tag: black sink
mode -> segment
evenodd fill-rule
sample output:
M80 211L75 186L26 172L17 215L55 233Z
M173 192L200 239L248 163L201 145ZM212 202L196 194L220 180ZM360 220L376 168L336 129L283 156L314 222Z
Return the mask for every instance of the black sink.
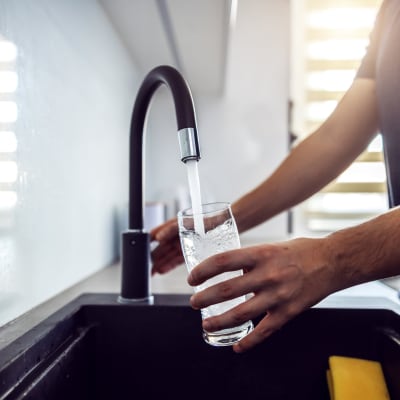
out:
M158 399L218 399L297 399L318 400L329 399L325 375L330 355L341 355L376 360L382 363L392 400L400 399L400 315L391 309L333 308L313 308L294 319L262 344L247 353L235 355L231 348L215 348L204 343L201 334L201 320L199 312L192 310L188 304L188 295L156 295L154 305L122 305L116 302L117 294L92 294L79 297L0 352L0 399Z

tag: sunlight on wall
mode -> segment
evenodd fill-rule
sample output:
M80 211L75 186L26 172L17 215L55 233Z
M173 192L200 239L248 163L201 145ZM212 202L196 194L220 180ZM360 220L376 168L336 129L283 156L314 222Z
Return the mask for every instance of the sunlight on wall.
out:
M117 254L117 237L116 212L127 200L129 122L134 94L137 86L138 72L110 21L96 0L78 2L38 0L25 2L0 0L0 24L3 28L0 38L0 326L10 321L116 260Z
M356 30L362 28L370 29L375 20L376 14L376 9L367 7L362 8L342 7L333 7L323 10L316 10L312 11L308 14L307 23L309 27L321 29Z
M15 259L15 240L14 236L15 218L15 208L17 204L17 198L16 185L18 177L18 168L16 160L17 140L14 130L18 115L18 110L15 97L18 86L18 76L16 70L15 72L18 52L15 44L5 38L0 36L0 290L0 303L7 303L15 293L15 289L13 282Z
M15 95L18 85L18 76L16 70L15 72L18 52L17 47L13 42L7 40L3 37L0 37L0 214L11 213L17 202L17 195L14 187L18 177L18 167L14 157L17 150L17 139L13 129L18 117L18 108L15 99ZM0 219L0 230L2 224ZM4 214L2 219L4 220Z
M296 54L301 54L302 47L304 63L301 68L295 67L297 102L296 106L299 111L295 115L296 134L302 139L316 129L329 117L346 91L351 85L369 43L369 37L375 21L380 1L370 0L363 2L342 1L339 7L330 2L305 1L302 8L298 9L296 15L299 19L296 24L298 37ZM302 205L298 214L300 222L298 230L331 231L361 222L386 210L388 206L386 187L386 173L382 153L382 140L379 134L363 154L333 182Z

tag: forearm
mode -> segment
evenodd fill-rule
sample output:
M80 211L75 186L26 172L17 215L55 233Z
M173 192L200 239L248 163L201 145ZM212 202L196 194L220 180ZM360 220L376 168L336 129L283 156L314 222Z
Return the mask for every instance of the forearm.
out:
M333 141L329 140L329 135L324 131L318 131L306 139L295 148L272 175L253 190L234 203L232 207L240 232L245 231L266 220L300 203L323 188L343 171L365 147L365 143L353 145L353 151L346 150Z
M298 204L321 189L341 173L363 151L377 131L378 119L374 81L361 80L354 83L334 112L320 128L294 148L288 156L272 175L253 190L232 204L232 208L240 232L243 232L288 209Z
M327 255L328 264L332 270L335 282L333 284L334 289L338 290L358 284L373 280L380 279L400 274L400 208L396 208L388 212L363 224L336 232L325 238L323 248Z
M242 197L232 205L233 212L236 218L240 233L260 223L301 202L325 186L339 173L348 162L340 162L340 155L336 153L335 149L322 139L318 132L306 139L293 150L273 174L253 190Z

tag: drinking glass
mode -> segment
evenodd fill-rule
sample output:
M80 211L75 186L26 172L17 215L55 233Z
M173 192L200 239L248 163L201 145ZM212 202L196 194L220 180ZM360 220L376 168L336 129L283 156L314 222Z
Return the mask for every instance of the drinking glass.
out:
M179 233L182 250L187 268L189 272L197 265L210 256L230 250L240 248L240 241L235 221L229 203L210 203L201 205L201 212L194 212L191 208L178 212ZM254 327L250 320L238 326L214 332L208 332L203 329L203 338L209 344L215 346L226 346L231 345L245 337ZM237 298L220 303L201 309L202 318L205 319L209 317L219 315L246 301L246 296L243 295ZM225 272L213 277L202 284L193 289L197 292L223 281L234 278L243 274L242 270L230 272Z

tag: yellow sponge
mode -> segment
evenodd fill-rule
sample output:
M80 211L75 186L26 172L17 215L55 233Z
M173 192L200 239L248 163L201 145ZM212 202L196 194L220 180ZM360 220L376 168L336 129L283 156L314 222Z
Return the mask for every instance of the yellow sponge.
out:
M330 369L327 372L327 378L329 391L331 400L390 400L383 373L380 362L354 358L335 356L329 358L329 365Z

